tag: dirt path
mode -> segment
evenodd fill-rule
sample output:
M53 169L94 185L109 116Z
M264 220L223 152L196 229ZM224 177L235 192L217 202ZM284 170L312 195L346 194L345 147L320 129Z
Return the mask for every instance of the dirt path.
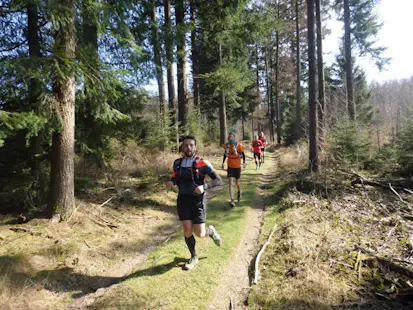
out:
M207 309L247 309L246 302L250 291L251 277L253 277L253 270L251 270L251 263L254 259L258 250L258 241L265 212L263 199L262 195L264 194L262 190L258 188L256 196L252 204L252 207L248 209L246 216L246 225L241 239L230 258L231 263L225 274L223 274L220 282L215 291L215 295ZM268 168L262 175L259 182L266 185L266 181L273 173L273 168ZM269 167L275 167L275 155L272 153L267 153L267 160L265 164Z
M228 309L231 303L233 309L246 309L245 301L247 300L250 290L250 279L253 275L253 270L250 270L250 266L258 250L258 241L265 212L262 195L264 194L264 190L257 188L257 193L251 207L246 212L246 225L244 229L242 238L230 258L231 264L222 277L220 283L216 288L215 295L207 309ZM107 293L105 292L126 278L136 266L140 265L154 248L166 240L170 234L179 229L179 225L173 224L169 228L167 233L159 236L153 244L147 246L143 252L136 256L126 261L112 269L111 277L104 279L104 283L88 283L97 290L78 299L66 308L72 310L77 309L86 309ZM268 154L266 165L268 167L260 178L260 184L266 184L273 175L274 160L274 154ZM223 192L221 187L220 187L208 193L209 199Z

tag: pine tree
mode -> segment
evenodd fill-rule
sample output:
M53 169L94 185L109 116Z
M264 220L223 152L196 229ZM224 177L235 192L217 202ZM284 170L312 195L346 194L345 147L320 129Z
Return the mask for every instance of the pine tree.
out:
M55 36L55 41L53 49L55 60L55 65L53 77L53 91L56 102L56 113L61 127L61 131L54 131L52 139L52 149L51 172L49 198L47 212L49 216L57 216L63 220L68 218L73 211L75 206L74 187L74 163L75 109L75 75L73 63L75 56L76 43L75 22L75 2L72 0L61 0L59 8L62 10L57 10L53 12L57 21Z
M335 7L339 16L344 16L345 40L345 49L346 71L347 97L348 111L350 120L354 120L356 115L355 107L353 72L352 56L354 56L351 51L356 50L357 54L361 56L369 55L375 62L377 67L381 69L389 62L388 58L383 57L383 53L386 48L377 45L377 35L382 26L378 21L378 16L373 12L379 1L377 0L344 0L344 2L336 0Z
M151 3L150 15L151 17L151 35L153 50L154 60L156 72L156 77L158 86L159 102L159 107L160 113L163 113L165 108L165 91L163 77L163 70L161 53L160 46L160 41L158 33L158 29L156 13L156 0L152 0Z
M185 35L186 31L185 24L185 16L186 0L176 0L175 10L176 16L177 40L176 38L177 46L177 65L178 69L177 76L178 100L178 118L179 124L181 131L187 133L188 129L188 101L187 86L186 63L186 42Z

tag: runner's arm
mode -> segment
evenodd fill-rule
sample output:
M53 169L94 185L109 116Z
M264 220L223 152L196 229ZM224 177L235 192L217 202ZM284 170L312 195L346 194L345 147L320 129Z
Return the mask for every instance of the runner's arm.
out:
M176 168L176 164L177 166L176 160L173 165L171 179L169 181L173 182L174 185L176 185L176 174L177 176Z
M246 162L246 157L244 152L241 152L240 155L241 155L243 160L243 164L247 163Z
M220 186L222 184L222 180L220 176L216 173L217 172L213 170L208 174L211 178L213 180L209 183L205 183L204 185L204 189L207 189L212 188L218 186Z

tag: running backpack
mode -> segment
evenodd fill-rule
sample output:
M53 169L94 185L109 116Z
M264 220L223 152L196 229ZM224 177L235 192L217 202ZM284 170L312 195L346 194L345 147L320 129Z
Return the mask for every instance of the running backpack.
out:
M190 169L192 172L192 182L198 185L202 185L203 183L203 179L201 184L199 184L200 181L203 176L199 171L198 168L198 164L202 159L200 156L196 155L194 160ZM181 173L181 168L183 157L181 157L178 163L177 163L175 172L176 174L175 181L176 185L180 186L179 185Z
M233 146L232 154L237 155L238 155L238 150L237 152L238 146L238 141L235 145L234 143ZM228 156L230 153L230 145L231 145L230 143L226 143L226 147L225 154L228 158Z

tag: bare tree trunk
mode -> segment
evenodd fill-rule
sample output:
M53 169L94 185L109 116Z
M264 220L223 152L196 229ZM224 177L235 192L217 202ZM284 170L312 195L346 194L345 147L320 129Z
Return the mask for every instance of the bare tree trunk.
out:
M347 99L348 111L350 120L355 120L355 106L354 97L353 74L351 48L351 34L350 13L349 0L344 0L344 11L345 45L345 67L346 75L347 95Z
M318 153L317 124L317 107L316 84L316 73L315 50L314 18L314 0L307 0L307 12L308 44L309 73L309 167L310 171L318 171L319 165Z
M275 117L275 109L274 96L273 85L272 80L273 80L272 76L273 72L273 62L271 52L269 55L269 65L270 85L270 90L269 88L270 94L270 121L271 119L270 126L271 124L270 130L270 134L272 137L272 141L275 141L274 123Z
M254 136L254 112L252 112L251 115L251 136Z
M185 25L185 0L176 0L175 12L176 14L177 38L177 64L178 70L177 75L178 97L178 118L180 125L181 131L187 134L188 128L187 118L188 110L187 85L186 66L186 54Z
M193 80L193 89L194 103L194 107L200 116L200 94L199 81L198 74L199 76L198 55L198 51L196 41L197 32L196 31L196 0L190 0L191 21L194 27L191 33L191 53Z
M165 100L166 96L163 78L163 74L162 59L160 49L160 45L158 33L158 29L156 15L156 0L152 0L151 5L151 27L152 43L154 55L154 59L156 71L156 75L158 87L159 103L160 114L164 114L165 104Z
M272 55L268 52L268 48L266 48L265 60L266 74L266 80L268 109L269 127L268 125L269 129L270 140L274 142L274 128L273 124L274 116L274 103L272 87L271 79L272 61ZM270 62L270 64L267 63Z
M323 57L322 34L321 9L321 0L315 0L316 8L316 14L317 36L317 53L318 75L318 93L319 107L318 111L319 121L319 138L321 142L324 136L325 126L326 103L325 102L325 83L324 70Z
M255 46L256 54L256 59L255 57L256 63L256 102L258 103L260 99L259 78L259 60L258 49L258 45L256 42Z
M52 140L52 154L49 199L47 211L49 216L56 216L63 220L67 219L73 211L75 206L74 189L74 150L75 116L75 73L70 64L74 61L76 45L75 20L75 5L74 0L61 0L60 4L66 8L66 15L65 23L61 23L55 37L54 56L59 68L59 72L55 69L53 77L53 92L56 102L56 112L61 124L61 131L53 133ZM65 72L64 77L60 72Z
M275 95L276 115L276 122L277 140L277 144L281 144L281 113L280 109L279 90L279 31L277 31L276 34L276 51L275 60L276 64L275 71ZM279 13L277 15L279 18Z
M165 43L167 66L167 73L168 95L168 106L170 122L170 127L173 128L176 122L176 113L174 104L175 100L175 88L173 68L173 61L174 63L173 54L173 40L171 28L171 19L170 0L164 0L165 22Z
M220 106L219 110L220 118L220 143L221 145L225 143L227 136L227 122L226 109L225 96L223 92L221 92L220 99ZM221 66L222 64L222 47L220 43L219 45L219 62Z
M380 134L380 130L379 123L377 120L375 123L376 128L376 132L377 140L378 148L380 151L381 147Z
M243 107L242 115L241 117L242 133L242 138L243 140L246 139L245 130L245 126L244 122L245 124L244 116L245 118L244 105Z
M296 69L296 106L295 113L296 111L295 128L295 139L298 140L301 138L301 83L300 85L301 79L301 64L300 41L300 28L299 9L299 5L298 0L296 0L295 3L296 25L296 62L297 60Z

